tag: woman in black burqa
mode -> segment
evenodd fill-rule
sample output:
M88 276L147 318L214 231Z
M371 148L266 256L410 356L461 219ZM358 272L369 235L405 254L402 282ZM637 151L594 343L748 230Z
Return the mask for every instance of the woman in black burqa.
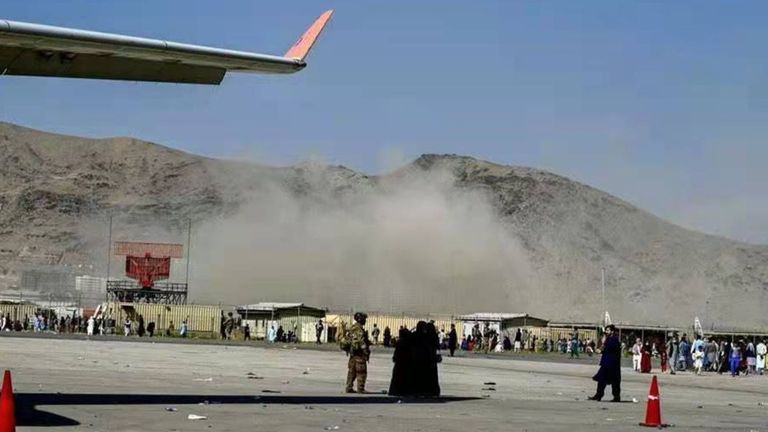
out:
M440 395L437 364L438 336L434 325L421 321L413 332L401 328L393 357L394 365L392 378L388 395L401 396L435 397Z
M413 334L405 328L400 328L393 357L394 364L392 377L388 394L395 396L406 396L414 394L414 386L412 370L413 370L412 364L411 349Z
M428 397L436 397L440 395L440 390L438 372L439 352L439 337L433 322L425 323L424 340L423 344L425 348L424 359L425 363L424 380L422 391L418 394Z

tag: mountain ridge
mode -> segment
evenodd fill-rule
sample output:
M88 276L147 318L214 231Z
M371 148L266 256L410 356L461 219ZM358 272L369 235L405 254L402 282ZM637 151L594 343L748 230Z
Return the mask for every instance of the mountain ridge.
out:
M184 226L190 218L203 223L236 214L249 198L270 185L280 185L294 195L342 201L402 188L404 177L415 176L416 185L424 174L449 173L456 188L481 194L493 208L499 221L520 243L531 272L521 292L509 287L508 304L518 303L549 318L584 319L602 314L597 295L601 268L606 268L608 290L606 304L612 315L625 316L636 322L691 320L697 313L716 326L739 326L739 316L747 316L750 325L767 325L764 309L768 306L768 246L749 244L681 227L598 189L545 170L496 164L466 156L425 154L405 166L383 175L368 175L342 166L311 163L280 168L199 156L133 138L82 138L46 133L0 121L0 225L0 289L18 284L20 268L31 264L89 265L98 260L91 250L99 234L83 234L82 224L113 212L135 221L147 218L167 220L169 232ZM729 307L736 293L751 300ZM476 307L497 305L477 300Z

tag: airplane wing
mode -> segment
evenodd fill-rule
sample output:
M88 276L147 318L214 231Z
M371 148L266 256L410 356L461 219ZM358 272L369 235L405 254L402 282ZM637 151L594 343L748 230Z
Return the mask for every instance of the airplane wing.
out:
M227 72L276 73L294 73L306 67L305 59L318 37L329 21L333 12L329 10L322 14L284 56L278 56L193 45L121 35L19 22L0 20L0 75L58 77L201 84L220 84Z

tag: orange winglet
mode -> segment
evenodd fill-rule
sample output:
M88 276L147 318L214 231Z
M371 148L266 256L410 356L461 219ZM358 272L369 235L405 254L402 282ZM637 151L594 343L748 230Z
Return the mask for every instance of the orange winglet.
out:
M328 10L321 15L306 31L286 53L284 57L303 61L306 57L320 34L326 26L330 19L333 13L333 10Z

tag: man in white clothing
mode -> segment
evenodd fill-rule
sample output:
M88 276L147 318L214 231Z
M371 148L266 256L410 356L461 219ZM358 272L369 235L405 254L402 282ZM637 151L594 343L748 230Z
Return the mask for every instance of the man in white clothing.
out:
M766 361L766 356L768 353L768 348L765 343L765 341L762 341L757 344L756 349L756 370L759 375L763 375L765 367Z
M633 368L634 371L640 371L642 351L642 343L640 338L637 338L635 343L632 348L632 352Z

